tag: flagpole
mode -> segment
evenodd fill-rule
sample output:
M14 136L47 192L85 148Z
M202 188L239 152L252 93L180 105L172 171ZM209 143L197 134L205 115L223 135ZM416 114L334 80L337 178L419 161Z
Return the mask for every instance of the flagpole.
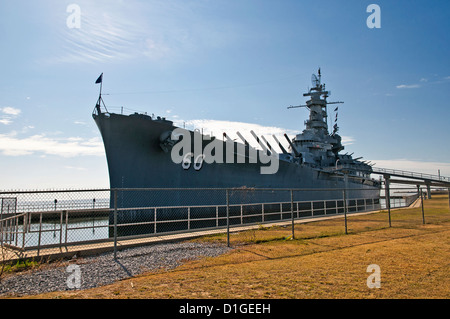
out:
M101 99L102 88L103 80L103 72L100 76L100 89L99 98Z
M102 91L103 77L103 73L101 73L101 74L98 78L95 83L97 84L100 83L100 90L99 95L98 102L99 106L102 100L101 95Z
M99 95L101 99L102 86L103 80L101 80L100 85L100 92ZM102 74L103 76L103 73Z

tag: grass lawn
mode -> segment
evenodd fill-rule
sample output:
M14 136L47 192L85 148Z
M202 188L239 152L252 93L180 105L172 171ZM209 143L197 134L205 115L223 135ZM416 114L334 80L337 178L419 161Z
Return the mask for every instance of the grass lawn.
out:
M388 223L388 216L386 212L357 216L348 216L348 235L344 234L344 218L295 225L295 239L291 239L291 227L269 227L231 235L232 251L218 257L189 261L173 270L148 273L101 287L88 290L50 293L30 297L35 298L248 298L389 298L450 298L450 217L448 197L443 195L424 202L426 224L423 224L421 207L391 211L392 228ZM368 276L367 267L372 264L380 265L381 288L368 288L367 283ZM217 235L196 240L226 243L226 235Z

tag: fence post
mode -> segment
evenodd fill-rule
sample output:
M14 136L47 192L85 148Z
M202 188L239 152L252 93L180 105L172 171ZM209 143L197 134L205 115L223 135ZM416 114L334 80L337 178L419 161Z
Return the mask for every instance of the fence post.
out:
M60 216L60 241L59 239L60 250L62 253L62 233L63 217L63 211L61 211Z
M10 220L6 219L4 222L4 234L5 232L4 239L5 243L8 243L9 239L9 230L8 221Z
M293 191L291 188L290 192L291 198L291 209L292 225L292 239L295 239L294 221L294 214L293 197Z
M424 206L423 197L423 193L421 189L420 191L421 200L421 204L422 218L423 224L425 224Z
M39 227L38 238L38 243L37 256L39 257L41 241L41 237L42 223L42 213L40 213Z
M188 207L188 213L187 211L188 215L188 230L190 230L190 207Z
M344 188L343 193L344 210L345 232L345 234L348 234L347 225L347 204L346 191Z
M262 203L262 222L264 223L265 222L264 207L264 203ZM449 195L450 193L450 188L449 190Z
M230 247L230 234L229 211L229 191L230 190L226 189L226 202L227 224L227 247Z
M68 233L68 218L69 212L67 211L65 211L65 239L66 251L67 249Z
M280 219L283 220L283 212L282 203L280 203Z
M117 190L114 190L114 258L116 261L117 257Z
M240 217L241 225L243 225L243 206L241 203L240 208Z
M28 215L29 214L28 212L23 215L23 222L22 239L22 249L24 249L26 240L25 241L25 236L27 229L28 225L27 227Z
M216 227L220 226L219 225L219 211L218 213L219 209L219 206L216 206Z
M157 209L158 208L154 207L154 234L158 233L157 232Z
M94 235L95 233L95 215L93 211L92 224L92 229ZM95 203L96 201L94 197L93 200L93 205L92 209L95 210Z
M1 247L3 247L4 236L3 233L3 216L1 208L0 210L0 239Z
M450 188L448 188L448 194L449 206L449 210L450 208Z
M384 176L385 180L385 196L386 208L388 209L389 227L391 227L391 213L390 194L390 180L389 182L390 176L388 175L386 175Z
M19 217L15 217L14 219L15 223L15 245L17 248L18 244L18 236L19 226L18 228L19 224Z

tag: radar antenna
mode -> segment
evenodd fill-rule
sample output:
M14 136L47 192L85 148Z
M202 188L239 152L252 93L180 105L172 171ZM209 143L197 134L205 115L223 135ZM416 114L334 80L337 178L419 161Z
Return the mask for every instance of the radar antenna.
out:
M314 74L312 74L311 79L311 81L313 88L319 88L321 84L320 77L318 77Z

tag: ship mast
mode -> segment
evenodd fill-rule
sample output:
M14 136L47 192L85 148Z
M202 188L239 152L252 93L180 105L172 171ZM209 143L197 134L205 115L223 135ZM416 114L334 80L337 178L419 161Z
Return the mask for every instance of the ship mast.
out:
M325 84L321 84L321 71L319 67L318 72L318 77L313 73L311 77L312 87L308 93L304 93L303 96L308 96L311 98L306 103L306 105L290 106L289 105L288 109L306 107L310 112L309 120L306 121L306 129L316 129L323 132L324 135L328 135L328 118L327 105L334 104L340 104L345 103L340 101L332 102L327 102L327 98L331 95L331 91L326 91ZM335 125L332 135L337 132L337 126ZM323 99L321 98L323 95Z

